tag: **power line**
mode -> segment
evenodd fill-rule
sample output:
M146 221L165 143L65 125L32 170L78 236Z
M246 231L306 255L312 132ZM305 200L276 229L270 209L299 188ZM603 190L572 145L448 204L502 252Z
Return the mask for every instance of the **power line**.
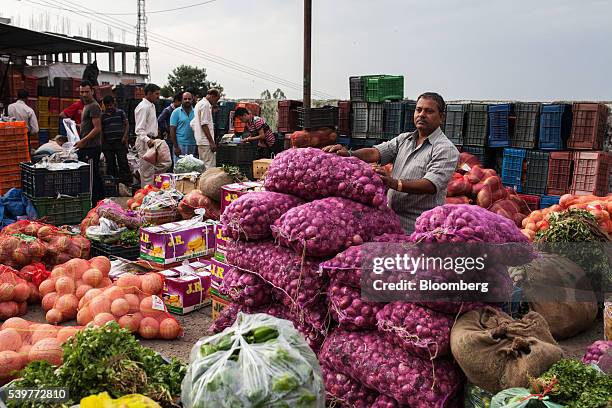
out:
M184 9L203 5L215 2L216 0L209 0L202 2L193 4L174 8L161 10L157 10L146 12L149 14L154 14L175 11ZM124 16L137 15L137 13L109 13L97 12L93 11L88 14L102 15L111 16ZM66 10L65 8L51 5L44 5L47 7L62 10Z
M152 41L170 48L193 56L194 55L227 68L270 82L282 85L288 88L300 91L302 90L302 85L256 69L194 47L188 44L176 42L176 39L171 38L149 32L149 37ZM68 11L116 28L125 31L128 26L130 30L134 27L125 21L100 17L90 16L95 11L67 0L60 0L63 7L64 3L76 9L61 7L62 10ZM325 92L313 90L313 93L318 95L323 98L334 98L334 96ZM48 5L32 0L25 0L47 8ZM75 11L80 9L84 10L83 12ZM123 27L115 25L122 23ZM131 30L130 34L135 34Z

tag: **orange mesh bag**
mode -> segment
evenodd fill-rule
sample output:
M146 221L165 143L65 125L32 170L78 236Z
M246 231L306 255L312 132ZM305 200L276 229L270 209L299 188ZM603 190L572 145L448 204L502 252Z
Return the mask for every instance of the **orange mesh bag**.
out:
M61 365L63 356L62 344L83 328L76 326L70 326L58 327L47 324L41 324L25 320L18 317L11 317L0 326L0 385L15 378L16 373L32 361L46 361L53 365Z
M199 190L192 190L182 199L178 206L178 212L184 220L191 219L196 215L194 210L202 208L205 209L204 219L220 220L220 205L205 195Z
M79 303L88 292L100 293L104 289L110 286L111 282L108 276L111 266L110 262L107 257L100 256L87 260L76 258L72 259L65 263L55 267L48 278L39 284L39 291L42 298L42 306L46 314L46 321L52 324L56 324L76 318Z
M81 325L88 325L101 326L110 321L116 321L120 326L138 334L144 339L162 339L171 340L183 335L183 331L177 320L169 314L161 297L163 286L163 276L153 272L142 275L124 274L111 286L102 291L89 291L82 300L77 316L77 323Z
M19 277L16 270L4 265L0 265L0 320L8 319L12 317L24 315L27 311L27 302L32 293L32 289L25 280Z

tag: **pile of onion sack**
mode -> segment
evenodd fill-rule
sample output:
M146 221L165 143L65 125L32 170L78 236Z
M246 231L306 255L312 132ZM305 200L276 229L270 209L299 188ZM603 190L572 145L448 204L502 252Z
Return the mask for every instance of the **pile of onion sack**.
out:
M512 221L477 206L447 204L423 213L416 221L415 231L411 236L387 234L374 238L372 242L352 246L319 265L324 277L329 280L328 291L329 311L337 327L329 332L318 355L324 374L329 401L343 407L446 407L456 400L463 386L464 376L451 353L451 330L457 318L469 311L483 307L484 303L460 301L396 301L385 303L364 301L360 287L378 276L371 270L364 270L365 260L375 251L377 255L389 256L402 250L408 253L417 249L419 254L430 249L434 255L438 250L452 257L454 249L460 257L467 246L487 242L501 245L495 258L512 266L517 256L527 261L534 256L525 238ZM494 268L509 286L505 290L512 291L511 283L505 267L495 263ZM502 249L511 252L512 256L506 255Z
M230 297L233 302L213 325L212 330L218 332L231 325L239 311L250 313L266 313L292 321L315 352L319 351L323 340L336 323L331 320L328 304L328 279L320 273L319 264L351 246L370 241L379 234L402 234L399 218L386 204L385 188L381 179L369 165L355 158L343 158L311 148L288 150L278 155L269 167L263 192L251 192L243 195L229 205L221 216L223 234L230 238L225 260L232 268L224 274L220 292Z

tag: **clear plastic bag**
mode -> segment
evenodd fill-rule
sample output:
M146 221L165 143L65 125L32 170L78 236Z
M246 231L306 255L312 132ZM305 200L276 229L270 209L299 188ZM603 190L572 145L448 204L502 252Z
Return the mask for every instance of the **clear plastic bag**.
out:
M175 163L174 169L174 173L179 174L195 172L201 173L205 170L205 166L203 161L197 158L190 154L189 155L183 156Z
M120 227L113 221L102 217L99 220L99 225L95 226L91 226L87 228L86 232L86 236L88 239L105 243L110 244L118 242L121 236L122 232L126 230L126 227Z
M325 394L321 369L315 354L289 321L283 320L264 314L255 314L251 315L239 313L235 323L219 334L199 340L192 350L188 371L183 381L181 400L185 408L258 407L305 407L321 408L325 407Z

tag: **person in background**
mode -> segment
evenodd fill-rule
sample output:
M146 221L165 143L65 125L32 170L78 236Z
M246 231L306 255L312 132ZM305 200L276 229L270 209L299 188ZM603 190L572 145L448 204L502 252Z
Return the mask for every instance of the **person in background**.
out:
M48 142L42 145L36 150L34 154L35 156L44 155L51 155L55 153L59 153L63 151L62 146L69 141L67 136L59 135L52 139Z
M393 164L393 169L390 175L381 168L376 169L389 189L388 194L389 206L397 213L400 218L403 229L409 234L413 232L416 219L423 212L444 204L447 190L447 184L455 170L459 159L459 151L440 129L444 119L445 105L444 99L438 93L428 92L418 96L414 119L417 131L401 134L395 138L372 147L351 151L340 145L327 146L322 150L342 156L354 156L368 163Z
M65 109L59 114L60 122L65 118L68 118L72 120L76 123L77 129L81 128L80 127L84 105L81 99L69 106ZM64 127L60 125L60 129Z
M9 105L8 108L8 116L13 117L18 121L22 121L25 122L28 130L28 135L31 137L35 137L39 131L38 121L34 110L26 104L29 94L24 88L18 91L17 97L18 97L16 102Z
M194 132L190 124L194 117L194 112L192 104L193 97L190 92L184 92L182 96L182 102L181 106L175 109L172 113L170 120L170 138L171 142L174 147L173 153L174 161L178 160L178 156L190 154L196 156L198 152Z
M208 90L206 97L202 98L195 106L195 114L192 123L195 138L198 148L199 159L203 161L206 169L216 166L216 156L215 154L217 147L214 136L214 128L212 112L212 106L216 105L221 96L218 90L213 88Z
M128 186L132 185L132 179L127 157L129 123L126 115L124 111L116 108L114 96L108 95L103 98L104 110L101 117L103 139L102 148L107 164L107 173Z
M153 184L155 169L154 165L142 159L148 148L155 146L153 141L158 135L158 124L155 107L154 103L159 99L160 93L160 87L152 83L145 85L144 91L145 96L135 109L135 125L136 141L135 145L140 159L139 173L142 187Z
M170 117L173 111L181 105L182 101L182 92L178 92L180 93L175 94L172 102L168 107L164 108L158 117L158 129L160 134L166 141L171 152L173 152L173 146L172 141L170 138ZM174 162L174 154L173 157Z
M240 118L245 124L246 129L251 135L241 140L246 143L246 142L257 141L258 158L271 158L272 148L276 140L275 136L270 127L263 118L254 115L245 108L237 108L235 112L235 118Z
M80 161L88 163L92 166L93 172L92 199L92 205L95 206L99 200L103 199L103 185L99 167L100 161L102 138L101 109L98 103L93 96L93 90L91 84L87 81L82 81L79 88L80 97L84 105L81 119L80 140L73 146L78 149L77 154Z

